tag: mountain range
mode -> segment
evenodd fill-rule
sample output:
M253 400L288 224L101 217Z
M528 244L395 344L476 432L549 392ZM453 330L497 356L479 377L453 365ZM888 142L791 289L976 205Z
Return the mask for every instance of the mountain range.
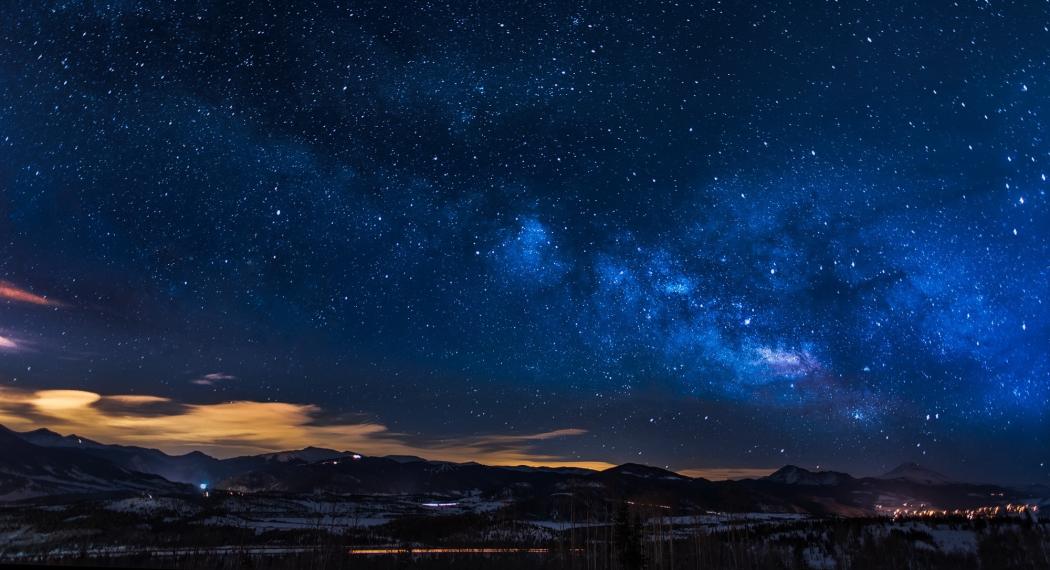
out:
M200 484L237 493L272 495L334 495L407 494L456 497L468 494L500 499L527 511L543 511L566 495L596 504L613 500L629 500L680 512L729 511L791 512L818 515L865 516L903 505L924 504L943 509L971 508L1011 502L1050 504L1050 490L1043 486L1017 488L956 482L941 474L908 462L878 477L856 477L836 471L813 471L790 465L762 478L728 481L713 481L689 477L657 467L629 463L601 471L574 468L510 467L436 461L404 456L377 457L316 447L220 460L200 452L172 456L155 449L101 443L74 435L63 435L44 429L20 433L0 427L0 502L52 495L107 493L178 494L200 492Z
M76 448L62 448L37 445L23 439L22 435L0 426L0 500L8 500L60 494L84 494L117 490L124 491L170 493L186 492L188 486L172 482L160 476L125 467L120 464Z

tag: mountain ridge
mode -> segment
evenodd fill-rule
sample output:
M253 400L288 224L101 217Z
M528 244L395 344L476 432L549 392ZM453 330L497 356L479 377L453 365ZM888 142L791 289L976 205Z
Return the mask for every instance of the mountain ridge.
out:
M475 496L509 500L531 509L557 508L558 497L573 496L584 502L603 504L610 500L631 499L677 511L717 510L728 511L789 512L819 515L868 516L894 504L928 504L961 509L1035 498L1050 506L1050 490L1035 485L1022 489L952 482L942 475L908 463L885 474L892 477L855 477L839 471L813 471L789 464L762 478L720 481L689 477L666 469L630 462L600 471L586 469L483 465L474 462L456 463L401 456L367 456L320 447L222 459L196 452L174 457L156 449L108 445L39 429L21 434L4 429L0 434L12 444L0 447L0 483L5 473L23 486L32 484L33 469L3 469L16 464L20 446L31 446L31 451L58 466L68 481L52 489L36 488L36 495L92 489L73 471L79 463L92 472L108 474L118 481L115 487L126 490L154 488L162 492L188 492L157 471L170 471L183 478L179 483L207 483L209 489L280 495L419 495L451 497ZM31 443L26 439L53 444L49 447Z
M893 469L876 477L882 479L902 479L914 482L937 485L955 483L955 481L940 473L924 467L914 462L904 462Z
M811 485L816 486L841 484L844 480L854 480L852 476L846 473L831 471L812 471L790 464L782 467L773 473L761 479L763 480L792 485Z
M0 500L17 500L59 494L99 493L127 491L142 492L185 492L187 488L162 477L125 468L77 449L40 446L25 440L17 433L0 425Z

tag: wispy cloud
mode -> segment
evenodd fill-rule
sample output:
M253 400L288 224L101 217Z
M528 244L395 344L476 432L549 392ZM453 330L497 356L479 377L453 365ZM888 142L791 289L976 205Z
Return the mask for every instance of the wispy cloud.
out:
M0 354L9 353L18 353L30 351L34 351L39 347L38 343L8 330L0 329Z
M156 447L172 453L200 450L223 457L320 445L372 455L416 455L431 459L461 462L474 461L495 465L574 466L600 469L610 467L606 462L580 460L542 451L543 443L559 438L582 436L586 430L570 428L527 434L483 434L474 436L421 439L394 432L379 422L343 423L319 423L323 411L317 405L280 402L237 401L211 404L193 404L151 395L106 395L82 390L44 390L34 391L0 388L0 422L18 430L43 426L64 433L71 433L108 442Z
M221 382L232 380L234 380L238 377L230 374L219 372L214 373L210 373L200 377L192 379L190 382L197 385L206 386L212 386Z
M0 299L5 299L9 301L32 304L42 306L58 307L65 306L63 302L33 293L10 282L0 280Z

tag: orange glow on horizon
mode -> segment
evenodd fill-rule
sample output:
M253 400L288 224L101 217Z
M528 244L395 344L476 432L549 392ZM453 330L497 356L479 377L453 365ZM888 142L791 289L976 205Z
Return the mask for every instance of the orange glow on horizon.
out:
M19 430L42 427L103 442L154 447L173 454L202 451L221 458L316 446L323 446L370 455L414 455L436 460L459 462L475 461L491 465L567 467L602 469L614 466L607 462L573 459L541 452L536 448L539 442L585 434L586 430L570 428L530 434L495 434L443 439L411 439L404 434L392 432L381 423L317 424L323 410L314 405L279 402L237 401L209 404L191 404L151 395L104 395L84 390L49 390L29 391L0 387L0 423ZM151 409L155 404L164 404L162 412ZM116 405L120 412L106 411Z
M395 432L379 422L341 423L318 423L324 411L316 405L281 402L236 401L207 404L184 403L160 396L140 394L105 395L85 390L25 390L0 387L0 424L21 431L44 427L63 434L73 434L102 442L156 448L171 454L201 451L221 458L298 449L310 446L324 447L375 456L411 455L433 460L460 462L474 461L492 466L563 467L602 470L614 467L614 463L592 459L577 459L542 451L543 442L588 434L587 429L565 428L536 433L516 434L486 434L449 438L423 438ZM718 480L762 477L773 472L774 468L726 468L681 469L676 472L686 476Z

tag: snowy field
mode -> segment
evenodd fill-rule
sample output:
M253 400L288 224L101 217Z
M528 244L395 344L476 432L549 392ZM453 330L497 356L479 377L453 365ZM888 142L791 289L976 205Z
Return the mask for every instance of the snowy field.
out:
M215 493L210 496L157 497L145 495L63 501L49 500L0 507L0 562L41 562L82 557L108 559L250 556L266 557L309 556L341 547L348 555L413 552L437 556L468 552L563 552L570 543L581 552L600 553L619 538L615 520L566 520L566 512L551 512L546 516L526 516L511 503L489 500L475 493L456 496L412 495L376 495L349 497L240 495ZM959 570L991 552L1007 537L1016 536L1011 544L1036 545L1050 553L1050 523L1018 519L969 521L962 517L950 520L874 518L862 519L824 519L793 513L728 513L706 511L689 514L645 515L637 518L639 540L654 557L666 555L673 541L675 556L721 544L721 553L736 548L750 556L790 557L800 568L829 570L851 566L858 552L877 552L957 564Z

